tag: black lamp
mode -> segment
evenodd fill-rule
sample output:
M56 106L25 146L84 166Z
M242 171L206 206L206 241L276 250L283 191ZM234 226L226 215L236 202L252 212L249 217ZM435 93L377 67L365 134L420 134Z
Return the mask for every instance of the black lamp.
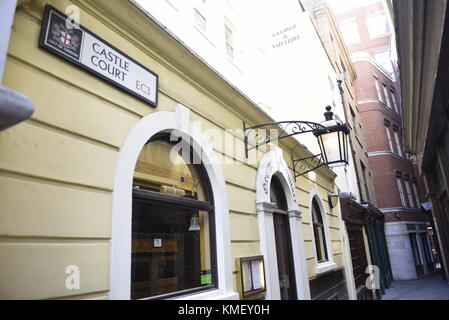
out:
M330 106L326 106L325 121L320 123L320 124L327 129L318 129L313 132L317 138L322 154L324 162L330 167L336 167L348 164L348 143L347 136L349 133L349 128L338 120L334 119L332 109Z

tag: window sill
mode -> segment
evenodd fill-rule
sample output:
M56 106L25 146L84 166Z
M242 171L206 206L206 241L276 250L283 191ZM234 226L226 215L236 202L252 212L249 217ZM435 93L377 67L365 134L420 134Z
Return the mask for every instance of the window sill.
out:
M333 262L322 262L324 263L319 263L316 267L316 274L322 274L333 270L337 268L337 264Z

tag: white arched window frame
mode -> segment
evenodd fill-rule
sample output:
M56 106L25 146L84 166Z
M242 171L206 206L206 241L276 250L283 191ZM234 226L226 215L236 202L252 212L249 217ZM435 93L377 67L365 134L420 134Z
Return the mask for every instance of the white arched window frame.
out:
M238 293L234 292L232 272L232 261L229 222L229 213L226 187L222 170L211 146L203 139L201 130L196 127L190 120L190 109L178 104L175 111L162 111L154 112L140 120L133 128L126 139L119 153L115 172L113 198L112 219L112 235L111 278L110 299L127 300L131 298L131 266L132 212L132 186L135 167L140 152L149 139L162 132L170 132L175 130L179 133L192 138L194 152L201 155L203 163L211 184L215 207L216 256L217 262L218 288L212 290L179 297L175 299L196 300L210 299L219 300L239 299Z
M310 195L309 201L310 209L310 225L312 237L312 242L315 249L314 251L315 271L316 274L320 274L336 269L337 265L334 261L332 244L331 235L329 228L328 215L327 215L319 195L317 191L315 186ZM317 251L313 225L313 214L312 216L313 200L315 199L319 207L321 216L323 221L326 244L327 257L328 257L327 261L319 262L317 258Z

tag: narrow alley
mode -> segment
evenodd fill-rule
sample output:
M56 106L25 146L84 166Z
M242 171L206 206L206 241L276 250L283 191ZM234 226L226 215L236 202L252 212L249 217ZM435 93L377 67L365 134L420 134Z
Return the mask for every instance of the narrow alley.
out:
M391 287L387 290L385 296L383 296L383 300L449 300L449 286L447 281L443 280L440 274L431 276L420 279L404 281L397 281L393 282Z

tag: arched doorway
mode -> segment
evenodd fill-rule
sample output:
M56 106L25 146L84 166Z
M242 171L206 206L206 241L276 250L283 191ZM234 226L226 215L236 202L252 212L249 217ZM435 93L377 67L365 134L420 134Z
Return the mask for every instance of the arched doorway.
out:
M297 295L294 262L292 248L292 241L291 237L288 207L283 188L281 183L277 177L273 175L270 188L270 197L271 201L274 205L273 218L275 239L276 245L277 263L279 279L280 294L281 300L297 300Z
M271 151L266 153L262 158L259 165L256 181L256 198L260 235L261 251L265 258L266 274L266 284L267 288L266 299L270 300L293 299L306 300L310 299L310 293L306 260L301 213L298 209L296 194L296 187L283 156L283 151L275 146ZM289 266L284 267L285 263Z

